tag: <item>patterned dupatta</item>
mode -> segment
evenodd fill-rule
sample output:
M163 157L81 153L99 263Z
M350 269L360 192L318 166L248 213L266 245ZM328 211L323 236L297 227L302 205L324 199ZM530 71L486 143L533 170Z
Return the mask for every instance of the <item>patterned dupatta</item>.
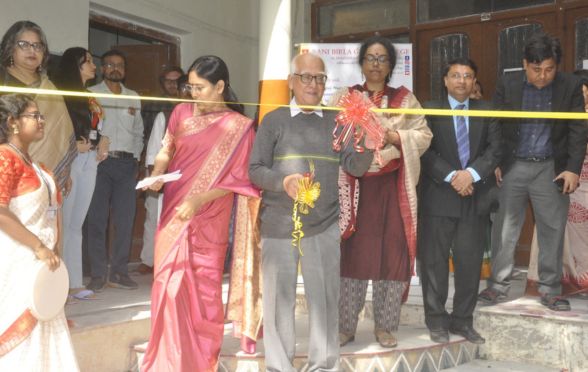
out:
M414 275L414 265L416 256L417 234L417 198L416 187L420 173L420 157L429 146L432 136L423 115L413 115L400 114L380 117L380 124L387 129L395 130L399 133L402 145L400 149L388 144L380 151L384 163L379 164L374 160L365 176L375 175L396 170L399 171L397 185L400 210L409 252L411 271ZM355 230L355 224L360 191L358 179L342 171L339 178L341 214L340 223L343 239L350 237ZM370 94L369 98L378 108L385 94L388 98L388 108L421 108L419 103L411 92L404 87L396 88L386 86L384 91ZM350 90L366 91L366 86L357 85L339 92L339 96L346 93ZM403 299L407 299L407 291ZM334 99L338 99L336 94Z
M236 205L232 259L230 284L226 318L234 322L234 335L241 338L241 349L252 354L256 350L253 344L258 338L262 324L262 306L261 249L260 222L258 216L261 204L261 198L244 197L239 195Z
M219 177L232 158L234 153L246 134L251 129L251 120L237 113L224 111L208 114L201 118L197 117L186 119L184 125L183 132L176 132L175 138L192 136L204 130L211 125L217 125L218 120L231 120L230 127L223 137L218 139L212 150L202 162L195 174L184 174L183 177L189 177L193 182L186 190L182 199L177 201L174 206L180 205L185 199L197 194L213 189ZM162 214L160 226L156 237L155 270L159 267L169 254L173 254L173 250L191 222L172 218L173 212L166 215ZM168 146L174 139L170 137L169 131L163 140L164 146ZM170 207L165 209L171 210L174 208Z
M56 181L60 190L62 190L70 175L70 168L71 164L77 155L77 149L75 136L70 116L62 96L54 95L35 95L34 98L40 112L44 115L46 124L44 129L45 133L42 140L35 142L30 145L29 152L32 158L37 162L42 163L48 167L53 173ZM46 74L41 74L38 81L31 81L25 76L21 74L16 70L12 70L8 72L11 76L12 81L17 81L26 87L53 90L57 89L54 84L50 81Z

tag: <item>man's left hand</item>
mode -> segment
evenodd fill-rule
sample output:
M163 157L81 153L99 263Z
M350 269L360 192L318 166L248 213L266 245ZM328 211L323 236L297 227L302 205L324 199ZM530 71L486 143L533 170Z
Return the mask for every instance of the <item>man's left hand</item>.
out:
M570 171L564 171L558 175L554 180L555 181L559 179L563 179L564 181L562 192L564 194L569 194L574 192L579 186L579 175L576 174Z

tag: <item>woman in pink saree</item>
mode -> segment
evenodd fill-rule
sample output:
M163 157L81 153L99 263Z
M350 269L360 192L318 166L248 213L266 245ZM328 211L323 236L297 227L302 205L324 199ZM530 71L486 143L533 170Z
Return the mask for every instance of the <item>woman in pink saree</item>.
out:
M243 259L239 246L248 245L247 235L254 230L247 212L256 202L246 197L258 198L259 193L249 182L247 164L254 137L251 119L242 115L243 106L224 102L235 102L236 98L229 85L228 69L220 57L206 56L197 59L188 70L189 84L185 84L198 104L179 104L171 115L162 148L156 158L152 175L157 175L178 170L182 173L182 178L165 186L161 218L156 238L151 313L151 334L141 371L216 371L224 330L224 320L221 288L224 262L228 244L231 213L236 198L236 255ZM248 336L254 339L259 326L254 325ZM149 187L157 191L163 185L159 182ZM236 300L238 306L244 306L247 299ZM234 278L241 283L247 282L247 278ZM233 320L251 322L250 318ZM253 264L259 260L245 259ZM260 319L252 321L259 325ZM244 269L240 260L239 269Z

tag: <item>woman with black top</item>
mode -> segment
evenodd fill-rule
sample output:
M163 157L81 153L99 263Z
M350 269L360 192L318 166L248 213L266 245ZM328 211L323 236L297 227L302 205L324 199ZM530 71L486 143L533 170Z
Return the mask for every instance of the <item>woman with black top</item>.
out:
M82 226L89 208L95 185L97 169L97 164L105 158L108 151L108 138L100 135L103 113L102 108L94 98L63 96L72 121L77 143L78 153L71 166L72 187L70 192L64 200L63 205L63 230L64 234L63 249L63 258L69 272L71 295L77 298L83 299L93 295L92 291L85 290L82 281ZM55 85L61 90L86 91L86 83L95 77L96 67L89 52L85 49L80 47L74 47L66 50L62 57L58 68L53 79Z

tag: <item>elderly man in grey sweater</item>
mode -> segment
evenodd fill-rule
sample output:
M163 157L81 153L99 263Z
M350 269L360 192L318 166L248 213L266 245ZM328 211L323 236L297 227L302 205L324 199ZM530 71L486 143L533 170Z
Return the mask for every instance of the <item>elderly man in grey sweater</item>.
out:
M268 371L294 371L293 362L295 351L295 304L298 264L300 260L309 314L309 330L308 371L339 371L338 306L340 271L338 177L339 167L355 176L361 176L368 169L373 157L373 152L355 153L351 146L339 154L332 150L332 132L335 127L335 112L307 106L320 106L327 78L324 63L320 57L312 54L303 54L295 57L292 62L292 70L289 76L289 86L294 95L289 108L280 108L266 115L261 124L257 134L250 160L249 171L251 181L263 189L261 219L265 364ZM292 219L293 205L298 191L299 181L309 171L310 163L314 163L314 182L320 182L321 194L308 215L301 215L304 235L300 242L300 250L292 244L293 223Z

